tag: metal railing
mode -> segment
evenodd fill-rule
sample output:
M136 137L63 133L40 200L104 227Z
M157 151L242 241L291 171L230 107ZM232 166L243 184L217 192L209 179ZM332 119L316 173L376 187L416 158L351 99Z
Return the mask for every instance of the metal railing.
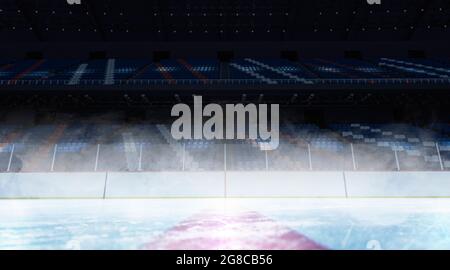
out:
M304 145L292 144L283 144L283 148L267 151L249 145L223 143L211 145L207 148L196 148L180 142L175 144L133 143L100 144L82 143L64 143L47 145L14 143L8 144L0 144L0 172L58 172L136 171L215 171L222 170L239 171L246 167L244 163L251 162L249 170L326 171L410 171L411 169L425 171L441 171L450 170L450 162L444 154L448 152L446 147L444 150L438 142L432 142L427 146L418 146L417 150L420 151L420 162L416 155L409 155L406 150L399 148L386 148L364 143L360 144L347 143L340 151L321 148L309 143ZM282 149L296 150L288 153ZM433 158L427 161L426 156Z
M106 84L104 80L95 79L81 80L75 84L71 84L70 80L47 79L43 80L0 80L0 86L79 86L112 85L118 86L123 85L136 86L155 85L415 85L435 85L450 84L450 79L438 78L386 78L364 79L305 79L300 80L294 79L272 79L273 83L269 84L259 79L209 79L205 80L197 79L141 79L119 80L115 80L113 84Z

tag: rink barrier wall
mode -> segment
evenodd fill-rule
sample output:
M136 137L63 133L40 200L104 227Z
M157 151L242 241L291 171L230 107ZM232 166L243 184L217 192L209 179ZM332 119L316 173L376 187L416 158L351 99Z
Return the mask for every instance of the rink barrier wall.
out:
M105 177L106 173L2 173L0 176L0 199L30 198L89 198L96 199L103 198L103 194L105 185Z
M345 172L345 179L349 198L350 197L450 197L450 172Z
M346 197L345 188L343 182L343 172L227 172L227 197Z
M139 198L178 197L224 197L224 190L225 172L153 172L151 173L108 173L107 183L105 197L108 198L131 198L135 197Z
M220 171L218 172L144 172L140 173L114 172L84 173L4 173L0 174L0 199L76 199L80 198L93 199L150 198L295 198L438 198L450 198L450 172L290 172L284 171L256 172Z

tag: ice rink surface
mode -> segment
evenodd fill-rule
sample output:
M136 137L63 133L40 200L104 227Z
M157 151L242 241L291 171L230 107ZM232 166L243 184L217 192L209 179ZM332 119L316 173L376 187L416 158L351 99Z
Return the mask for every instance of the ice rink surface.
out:
M450 199L154 199L150 200L0 200L0 249L363 249L450 249Z

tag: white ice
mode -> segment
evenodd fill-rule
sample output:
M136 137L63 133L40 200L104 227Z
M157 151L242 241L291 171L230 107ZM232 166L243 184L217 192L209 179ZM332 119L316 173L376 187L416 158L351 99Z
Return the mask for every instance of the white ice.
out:
M450 199L155 199L151 200L0 200L0 249L137 249L182 221L194 215L209 212L228 215L244 211L254 211L296 231L331 249L450 249Z

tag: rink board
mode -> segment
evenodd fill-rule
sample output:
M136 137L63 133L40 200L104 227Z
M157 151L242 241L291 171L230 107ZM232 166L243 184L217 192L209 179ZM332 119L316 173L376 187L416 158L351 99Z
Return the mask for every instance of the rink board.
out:
M345 172L348 195L350 197L450 197L450 173L446 172Z
M105 173L2 173L0 176L0 198L4 199L27 198L102 198L105 185Z
M122 173L105 172L99 173L4 173L0 174L0 199L53 198L90 198L105 199L128 198L188 198L253 197L340 197L344 198L375 197L398 198L419 197L450 197L450 172L281 172L229 172L162 172Z
M175 197L224 197L224 180L225 174L222 172L191 172L187 173L173 172L156 172L152 173L108 173L106 193L106 198L144 198Z

